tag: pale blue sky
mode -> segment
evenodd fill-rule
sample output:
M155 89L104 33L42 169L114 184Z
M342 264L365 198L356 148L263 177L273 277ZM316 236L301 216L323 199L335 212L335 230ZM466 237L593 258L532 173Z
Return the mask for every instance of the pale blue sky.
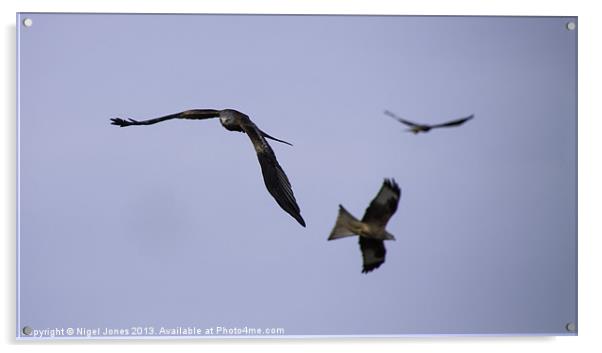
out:
M565 324L576 321L576 31L566 31L566 23L575 18L306 16L105 15L21 14L34 19L32 28L19 27L20 129L20 275L19 326L46 327L215 326L283 327L288 335L491 333L565 334ZM225 131L217 121L172 121L145 127L118 128L109 124L109 117L150 118L192 108L233 108L246 113L267 133L293 143L294 147L270 143L289 178L308 228L302 228L280 208L265 189L254 151L246 135ZM396 178L404 194L388 229L398 240L387 244L386 263L369 275L361 274L361 256L356 238L326 242L340 204L360 218L386 176ZM416 136L405 133L403 126L383 114L385 108L411 120L436 123L475 113L475 119L463 126Z

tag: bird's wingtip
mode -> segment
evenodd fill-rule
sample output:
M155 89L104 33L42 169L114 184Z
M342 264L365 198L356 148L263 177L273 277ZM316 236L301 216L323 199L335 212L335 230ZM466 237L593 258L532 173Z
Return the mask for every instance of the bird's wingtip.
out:
M110 118L111 122L112 125L116 125L121 127L125 127L133 125L141 125L138 120L130 119L114 118Z
M121 127L124 127L128 125L124 119L120 118L111 118L111 124L114 125Z
M390 189L399 194L401 194L401 189L398 184L394 178L385 178L383 184Z

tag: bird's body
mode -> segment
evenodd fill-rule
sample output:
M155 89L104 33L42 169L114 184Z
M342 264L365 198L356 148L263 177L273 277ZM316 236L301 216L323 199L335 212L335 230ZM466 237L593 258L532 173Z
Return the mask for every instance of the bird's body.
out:
M450 121L444 123L431 125L423 124L416 123L399 117L393 113L387 110L385 114L406 125L409 126L408 131L416 134L421 132L425 133L435 128L448 127L452 127L461 125L474 117L474 115Z
M415 125L417 126L413 126L407 130L415 134L422 132L427 132L431 130L431 126L425 125Z
M358 235L360 247L363 259L363 273L367 273L379 267L385 260L386 250L384 246L384 240L395 240L395 237L386 230L386 226L390 218L396 211L401 194L401 190L394 180L385 179L383 184L377 195L372 201L366 211L361 221L357 219L352 215L341 205L339 205L339 213L334 227L328 239L328 241L350 236Z
M182 119L201 120L213 118L219 118L221 124L226 130L246 133L253 145L257 155L262 171L264 182L269 192L284 211L288 213L294 218L303 226L306 224L301 215L288 178L279 164L273 151L265 139L270 139L290 145L288 142L272 137L258 128L247 115L238 111L231 109L220 110L208 109L194 109L153 119L141 121L130 119L126 120L119 118L115 118L111 119L113 125L117 125L121 127L125 127L133 125L149 125L172 119Z

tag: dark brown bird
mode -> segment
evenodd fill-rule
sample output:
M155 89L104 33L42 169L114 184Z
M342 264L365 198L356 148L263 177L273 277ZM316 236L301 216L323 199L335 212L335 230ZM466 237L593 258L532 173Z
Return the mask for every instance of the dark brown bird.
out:
M401 118L386 109L385 114L406 125L410 127L407 131L413 132L415 134L422 132L427 132L434 128L447 127L452 127L461 125L474 117L474 114L467 117L462 118L454 120L439 124L432 125L422 124L415 123Z
M238 111L230 109L221 110L205 109L196 109L152 119L141 121L130 119L126 120L119 118L115 118L111 119L113 125L124 127L135 125L149 125L172 119L180 119L201 120L219 117L221 123L224 128L230 131L236 131L246 133L255 149L262 172L264 181L266 188L283 210L288 213L299 222L302 226L306 226L305 222L301 215L289 181L281 166L280 166L272 149L266 140L270 139L290 145L288 142L272 137L258 128L250 119L247 115Z
M395 240L394 236L386 231L386 226L392 215L396 212L401 193L401 191L394 179L385 179L384 183L376 196L372 201L366 210L361 222L352 215L341 205L339 205L339 213L334 227L328 239L332 240L350 236L359 235L359 242L363 260L363 266L362 273L367 273L377 268L385 262L386 250L384 244L384 240Z

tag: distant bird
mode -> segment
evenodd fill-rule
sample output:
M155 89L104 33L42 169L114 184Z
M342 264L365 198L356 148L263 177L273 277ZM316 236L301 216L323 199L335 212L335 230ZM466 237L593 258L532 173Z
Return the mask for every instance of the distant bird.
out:
M467 117L462 118L439 124L432 125L422 124L415 123L401 118L386 109L385 114L410 127L407 131L413 132L415 134L422 132L427 132L434 128L447 127L452 127L461 125L474 117L474 114Z
M395 240L394 236L384 229L392 215L396 212L401 193L401 191L394 179L385 179L384 183L376 196L372 201L366 210L361 222L352 215L341 205L339 205L339 211L336 223L328 239L332 240L350 236L359 235L359 243L363 258L363 268L362 273L367 273L377 268L385 262L385 258L386 250L384 246L384 240Z
M269 192L280 206L284 210L294 218L304 227L306 226L305 222L301 215L289 181L281 166L280 166L272 149L266 140L270 139L290 145L288 142L272 137L258 128L250 119L247 115L238 111L231 109L220 110L206 109L194 109L153 119L141 121L130 119L126 120L119 118L115 118L111 119L113 125L117 125L121 127L125 127L133 125L149 125L172 119L182 119L201 120L219 117L221 123L224 128L230 131L236 131L246 133L254 146L263 175L264 182Z

